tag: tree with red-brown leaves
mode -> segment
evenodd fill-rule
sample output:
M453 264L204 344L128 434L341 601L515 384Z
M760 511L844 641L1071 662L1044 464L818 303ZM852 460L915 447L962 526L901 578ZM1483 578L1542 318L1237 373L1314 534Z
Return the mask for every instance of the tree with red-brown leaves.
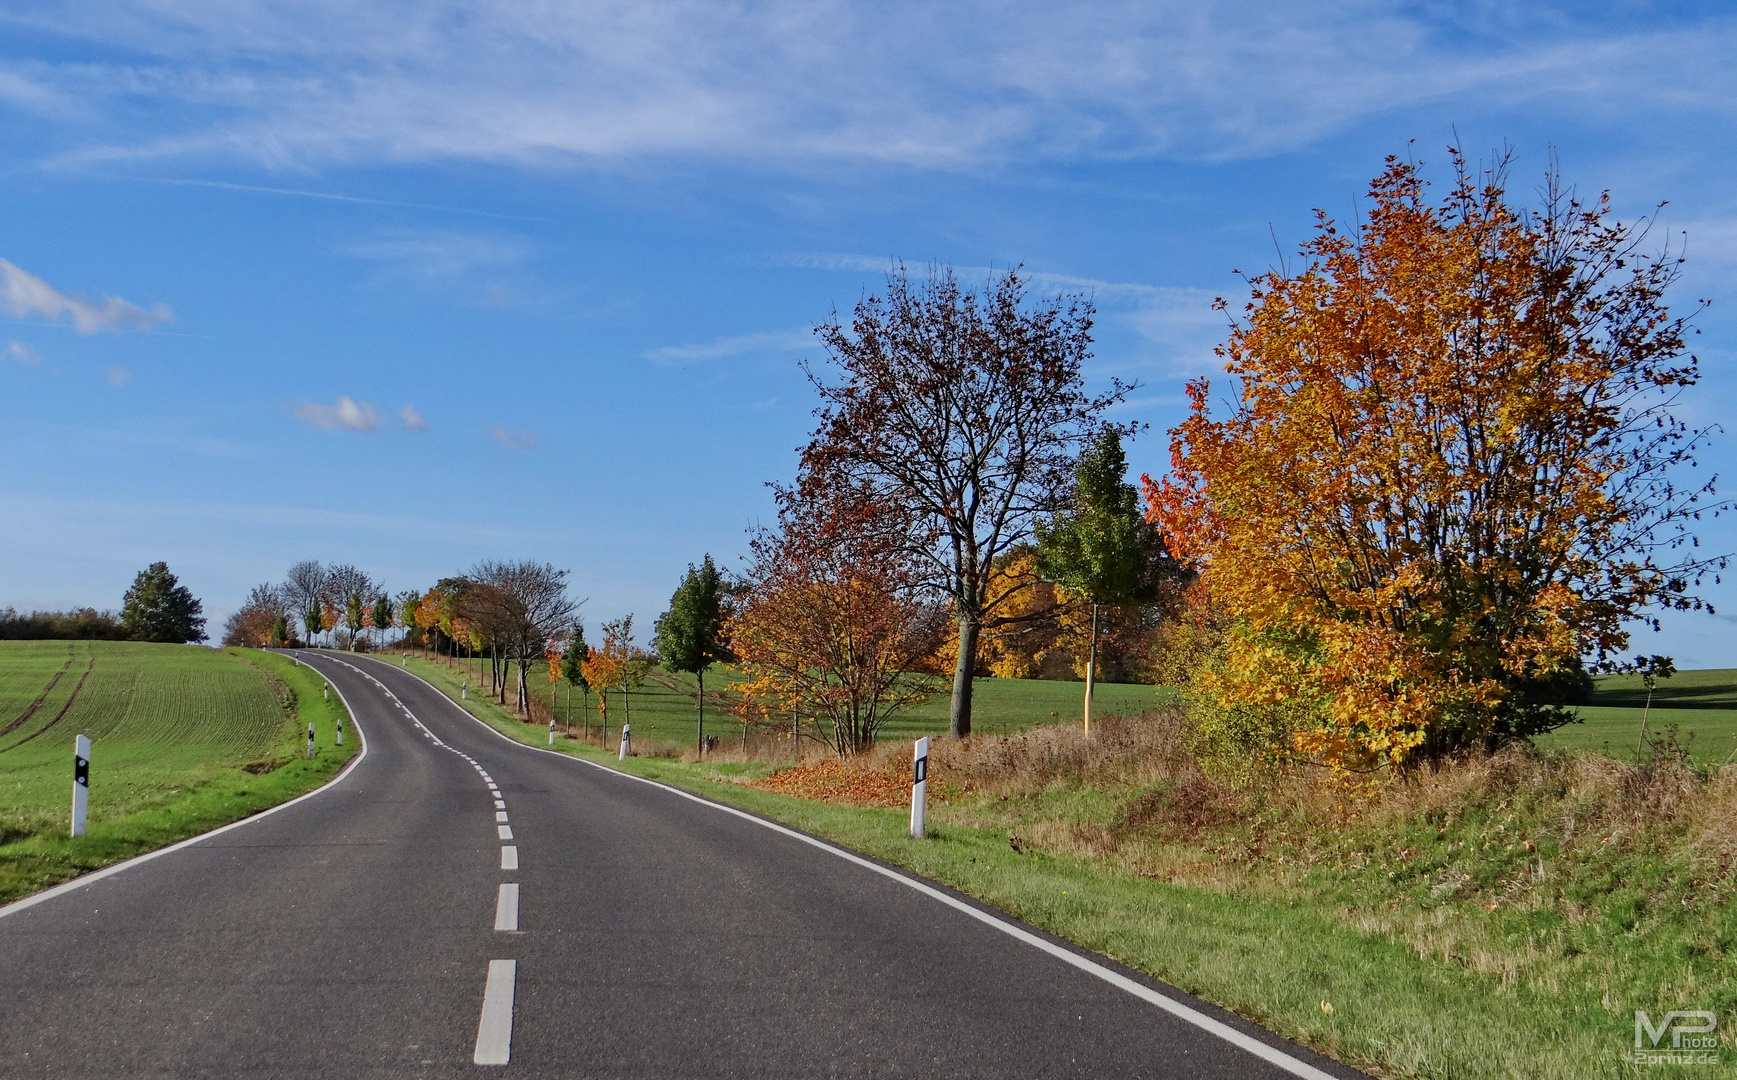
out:
M806 715L826 722L824 735L841 757L872 746L879 728L894 712L923 700L940 689L937 681L918 672L919 664L934 651L946 612L922 594L922 568L901 541L897 507L873 497L873 491L840 483L810 482L779 491L780 528L759 533L753 540L754 559L746 588L727 630L746 678L734 687L742 695L743 716Z
M1032 537L1036 521L1066 507L1078 444L1101 425L1102 411L1122 400L1133 387L1113 380L1104 394L1088 394L1081 371L1090 354L1094 306L1085 296L1061 296L1028 303L1025 281L1015 269L991 278L982 294L961 287L950 269L933 270L926 281L913 283L901 265L888 275L886 296L868 296L858 303L849 327L835 319L816 328L838 380L807 370L822 399L817 428L802 456L805 477L837 477L873 502L899 508L898 546L917 587L948 598L959 631L949 726L955 738L970 734L972 677L980 632L1016 617L1011 601L1026 584L993 574L997 558Z

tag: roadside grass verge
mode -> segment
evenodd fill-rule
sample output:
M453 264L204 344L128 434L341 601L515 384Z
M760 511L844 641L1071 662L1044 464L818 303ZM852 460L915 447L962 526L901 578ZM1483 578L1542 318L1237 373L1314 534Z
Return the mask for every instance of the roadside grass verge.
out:
M1691 762L1665 761L1646 771L1599 755L1523 751L1458 767L1368 804L1354 804L1294 777L1255 791L1227 791L1201 775L1176 741L1178 717L1164 713L1106 723L1091 741L1069 726L932 746L931 837L912 841L901 805L842 805L762 789L775 764L762 760L629 757L558 737L555 748L754 812L942 883L1379 1076L1440 1078L1705 1076L1707 1068L1634 1065L1634 1010L1714 1009L1724 1021L1737 1007L1737 917L1731 869L1737 855L1737 778L1699 773ZM542 747L547 734L490 703L472 701L470 712L519 741ZM850 765L867 773L909 774L909 742L887 744ZM897 787L876 782L845 788L874 802ZM1720 1052L1731 1061L1729 1027Z
M71 712L42 738L0 752L0 904L256 813L324 784L352 758L360 743L352 732L341 749L333 746L336 721L344 715L338 698L322 698L323 678L279 655L252 650L79 641L94 652L92 675ZM81 731L93 736L89 826L84 837L68 836L72 736ZM11 687L20 671L33 678L41 664L23 660L7 667L0 648L0 686ZM315 723L317 758L304 758L307 723ZM68 648L66 641L16 644Z

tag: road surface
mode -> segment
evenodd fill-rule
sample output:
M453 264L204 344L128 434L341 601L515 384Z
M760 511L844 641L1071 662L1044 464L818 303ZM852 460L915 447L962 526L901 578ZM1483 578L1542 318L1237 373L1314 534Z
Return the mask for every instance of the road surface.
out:
M1314 1077L1359 1075L1220 1011L956 897L704 800L506 740L397 665L360 656L302 653L342 693L366 739L366 752L339 781L290 805L109 875L0 912L0 1077L340 1077L486 1075L506 1077Z

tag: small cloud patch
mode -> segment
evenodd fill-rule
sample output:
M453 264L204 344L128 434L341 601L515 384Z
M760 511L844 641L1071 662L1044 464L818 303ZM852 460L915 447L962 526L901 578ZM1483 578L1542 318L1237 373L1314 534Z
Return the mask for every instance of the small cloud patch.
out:
M120 388L126 386L131 378L130 372L123 368L115 367L103 369L107 385L114 388Z
M329 406L306 402L297 403L291 407L298 418L316 427L326 430L348 430L360 432L374 432L378 426L377 410L373 404L354 400L340 394L333 405Z
M408 432L421 432L426 431L428 426L426 421L412 404L406 404L399 411L403 429Z
M39 365L41 361L41 356L38 350L31 344L17 341L9 341L7 347L7 357L13 361L28 367L34 367Z
M537 442L536 436L532 433L520 431L514 431L499 425L492 425L486 429L501 447L516 450L526 450L534 448Z

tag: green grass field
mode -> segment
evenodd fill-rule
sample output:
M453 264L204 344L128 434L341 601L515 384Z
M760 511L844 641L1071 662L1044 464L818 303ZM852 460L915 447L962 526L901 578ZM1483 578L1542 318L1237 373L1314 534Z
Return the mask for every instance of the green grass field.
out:
M982 678L974 681L974 731L1005 734L1037 724L1081 718L1084 685L1078 682ZM611 694L609 720L613 729L630 709L635 736L679 747L693 746L696 736L696 681L691 675L658 670L625 705L618 694ZM1170 689L1143 684L1099 683L1095 692L1094 716L1143 712L1174 699ZM948 726L948 691L943 691L910 711L894 715L881 732L885 739L905 739L946 733ZM733 681L734 673L719 667L707 674L707 733L726 740L740 733L740 724L713 707L711 694ZM420 675L443 669L442 681L469 678L473 693L486 675L486 666L434 663L413 653L410 661ZM532 693L545 702L550 701L546 667L540 665L530 673ZM555 697L557 716L567 716L567 686L559 684ZM581 723L584 698L575 691L571 704L574 724ZM591 695L591 724L597 724L596 695ZM390 650L380 657L389 661L398 659Z
M1674 724L1679 742L1686 743L1693 757L1704 762L1728 762L1737 754L1737 669L1710 669L1681 672L1656 686L1647 723L1649 735L1656 741ZM1577 710L1583 720L1537 739L1542 747L1597 750L1631 760L1637 751L1646 692L1639 676L1599 676L1591 704Z
M0 642L0 902L249 814L320 784L355 752L355 739L341 751L331 747L340 706L321 697L321 678L279 656L253 651L123 642ZM68 836L73 740L81 732L92 739L88 834L76 840ZM301 754L307 722L317 723L320 756L309 762Z

